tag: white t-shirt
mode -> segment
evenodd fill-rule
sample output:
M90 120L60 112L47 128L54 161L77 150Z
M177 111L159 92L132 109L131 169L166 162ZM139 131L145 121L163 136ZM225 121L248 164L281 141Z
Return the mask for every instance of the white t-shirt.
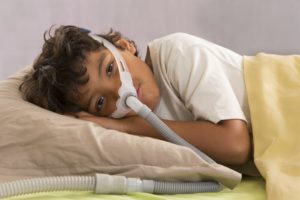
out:
M250 128L250 117L246 93L243 73L242 56L234 52L205 40L185 33L176 33L154 40L148 44L155 77L159 85L161 93L161 99L154 111L158 116L164 119L185 121L192 120L207 120L217 124L220 120L234 119L240 119L246 121Z

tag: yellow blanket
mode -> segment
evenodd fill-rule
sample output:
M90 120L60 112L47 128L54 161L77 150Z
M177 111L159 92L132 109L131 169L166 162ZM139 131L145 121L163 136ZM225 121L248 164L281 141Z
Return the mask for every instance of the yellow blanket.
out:
M246 85L249 101L254 141L254 154L255 164L266 181L267 198L270 200L293 200L300 199L300 55L283 56L266 54L261 53L254 57L244 57L244 72Z

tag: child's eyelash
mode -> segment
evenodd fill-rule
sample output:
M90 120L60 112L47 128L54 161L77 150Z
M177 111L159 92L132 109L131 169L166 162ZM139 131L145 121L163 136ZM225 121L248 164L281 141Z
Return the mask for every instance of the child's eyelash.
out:
M113 63L115 62L111 62L107 65L106 72L109 76L112 74L113 70Z
M100 112L103 108L103 106L105 102L105 98L102 96L96 101L96 105L95 105L97 112Z

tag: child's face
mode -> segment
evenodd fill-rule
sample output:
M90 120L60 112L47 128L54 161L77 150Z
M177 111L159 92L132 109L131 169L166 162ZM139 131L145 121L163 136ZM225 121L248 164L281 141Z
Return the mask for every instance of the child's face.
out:
M79 105L86 111L93 114L101 116L110 116L116 109L116 102L119 98L118 91L121 85L121 83L117 66L113 56L107 48L99 51L89 53L85 62L85 66L89 77L89 82L79 88L80 96ZM159 89L152 72L150 68L147 64L137 57L129 50L125 49L124 51L119 50L131 74L134 86L136 88L139 100L148 106L150 109L154 109L159 101ZM133 111L126 116L134 115Z

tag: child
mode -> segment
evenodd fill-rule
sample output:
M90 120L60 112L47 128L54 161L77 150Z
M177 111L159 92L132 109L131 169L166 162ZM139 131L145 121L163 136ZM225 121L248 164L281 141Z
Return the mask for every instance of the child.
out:
M227 165L241 165L248 161L251 155L250 120L243 76L242 57L234 52L194 36L181 33L172 34L149 43L145 62L140 59L134 42L123 37L120 33L111 31L110 33L100 36L108 40L118 48L127 65L132 77L139 99L156 113L175 132L218 162ZM75 26L60 26L51 36L51 29L47 38L45 33L45 41L42 52L34 63L32 72L27 75L20 87L25 99L42 107L61 114L76 114L79 118L94 122L106 128L114 129L137 135L146 136L163 139L161 135L149 124L133 112L120 119L114 119L109 117L116 109L116 102L118 98L118 90L121 84L117 67L111 52L98 42L94 40L85 32Z

